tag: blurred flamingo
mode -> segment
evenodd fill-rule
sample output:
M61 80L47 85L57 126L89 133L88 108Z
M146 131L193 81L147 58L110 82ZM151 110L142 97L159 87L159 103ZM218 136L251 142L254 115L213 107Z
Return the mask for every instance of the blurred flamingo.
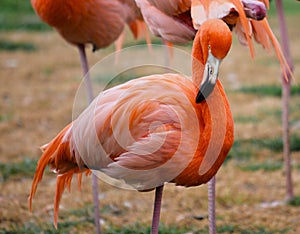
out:
M78 47L81 62L89 104L93 99L93 94L91 82L88 71L89 71L85 48L85 44L92 44L94 51L108 46L117 40L116 47L118 51L122 43L124 28L125 24L128 24L135 37L139 36L140 31L145 29L142 25L142 17L139 10L136 5L134 0L111 0L109 1L103 0L31 0L31 3L37 15L45 22L56 29L63 38L68 42ZM97 178L93 175L93 189L95 208L95 217L96 233L100 233L98 195Z
M144 19L152 33L157 36L162 38L165 41L177 44L182 44L187 43L193 39L198 28L201 23L210 18L216 18L223 19L232 29L236 24L240 14L246 14L247 17L256 20L260 20L264 18L266 14L266 10L265 6L262 2L255 0L185 0L167 0L163 1L153 0L135 0L141 11ZM240 26L239 29L243 29Z
M192 54L192 81L183 75L175 74L152 75L133 80L100 93L89 106L77 119L67 126L48 144L42 147L44 152L39 161L33 181L29 201L30 209L39 182L47 165L57 174L56 191L54 210L54 222L57 227L59 203L65 187L70 187L71 180L74 173L86 173L91 169L101 171L114 178L123 180L139 191L148 191L156 188L152 225L152 233L158 233L161 201L164 183L169 182L188 187L200 185L207 182L214 176L226 157L233 143L233 121L228 101L222 86L218 79L218 70L220 62L227 54L231 46L232 38L229 28L221 19L211 19L203 23L195 37Z
M266 8L269 8L269 0L173 0L167 0L163 1L155 0L135 0L140 9L146 23L152 33L166 41L177 44L186 43L193 40L195 34L203 22L209 19L217 18L222 20L236 33L241 44L249 47L251 56L254 57L254 50L252 38L266 49L270 50L273 46L282 67L285 68L287 64L280 48L279 44L270 27L266 18Z

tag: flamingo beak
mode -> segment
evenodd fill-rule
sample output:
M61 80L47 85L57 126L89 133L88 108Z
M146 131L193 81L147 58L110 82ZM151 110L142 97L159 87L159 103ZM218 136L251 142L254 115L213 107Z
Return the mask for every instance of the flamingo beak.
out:
M205 65L205 67L202 81L200 87L200 89L197 95L196 99L196 103L199 103L203 101L210 95L214 88L216 84L218 76L219 68L220 64L222 60L217 58L213 56L211 52L209 50L207 61Z

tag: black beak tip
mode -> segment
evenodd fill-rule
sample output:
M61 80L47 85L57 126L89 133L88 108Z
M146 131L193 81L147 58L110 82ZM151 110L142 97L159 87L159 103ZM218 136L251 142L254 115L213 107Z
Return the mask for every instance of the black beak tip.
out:
M199 91L196 98L195 102L198 104L202 102L206 99L202 92L200 91Z

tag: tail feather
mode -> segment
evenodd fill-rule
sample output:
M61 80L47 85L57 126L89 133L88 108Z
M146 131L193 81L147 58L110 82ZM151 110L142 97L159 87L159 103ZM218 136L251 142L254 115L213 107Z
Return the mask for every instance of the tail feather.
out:
M70 193L70 191L71 183L73 175L75 172L73 170L61 175L59 175L57 176L56 183L56 191L54 203L54 225L57 230L58 214L59 206L61 199L63 193L66 185Z
M78 168L76 168L63 174L57 176L56 183L56 191L54 203L54 225L57 230L57 228L58 216L59 206L61 199L63 193L66 187L70 193L71 188L71 184L72 180L74 174L77 174L78 184L79 191L81 188L82 175L84 172ZM90 170L86 169L86 176L90 174L91 172Z
M239 18L241 24L244 32L245 34L246 39L250 52L251 57L254 58L254 47L251 38L251 28L250 26L242 5L241 1L237 0L231 0L231 1L236 7L240 17Z
M253 29L254 29L254 33L256 41L261 44L265 49L270 50L270 44L272 45L275 51L276 55L278 59L284 76L286 80L288 80L290 74L292 78L293 77L292 68L289 66L287 61L281 49L281 47L278 41L272 31L270 27L266 18L261 21L251 21Z
M47 165L49 165L52 171L58 174L57 176L56 189L56 193L54 205L54 223L57 228L57 222L59 203L63 192L66 186L70 192L70 189L73 173L82 173L86 171L89 173L89 170L85 168L82 168L82 162L77 162L74 153L70 149L70 140L72 124L68 124L49 144L47 144L41 147L43 153L41 157L38 162L35 174L33 180L30 194L28 199L29 205L29 210L32 211L32 200L35 195L39 182L42 180L43 174ZM78 185L81 186L81 175L78 178Z
M151 39L146 23L142 20L136 19L138 20L132 21L130 25L130 29L135 39L140 39L141 37L145 37L146 42L148 46L149 50L151 50Z
M151 49L151 39L148 31L147 26L144 21L137 19L135 20L130 22L128 25L133 35L134 39L138 40L139 39L143 36L144 36L149 49L150 51ZM122 49L124 43L125 35L125 30L124 30L115 42L115 50L116 54L115 59L115 64L118 64L119 58L119 54Z

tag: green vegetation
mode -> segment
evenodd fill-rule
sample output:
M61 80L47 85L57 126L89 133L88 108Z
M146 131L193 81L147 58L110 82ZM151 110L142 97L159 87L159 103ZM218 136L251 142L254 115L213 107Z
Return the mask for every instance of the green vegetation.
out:
M35 224L31 223L18 228L16 227L9 231L4 230L0 230L0 234L30 234L41 233L54 234L75 233L79 233L83 231L86 233L88 231L93 232L93 227L86 225L86 229L82 228L83 223L81 220L77 222L64 222L60 224L58 230L55 230L52 224L43 224L39 226ZM229 225L224 225L217 227L217 233L230 233L253 234L283 234L288 233L289 229L287 228L280 230L269 230L268 228L259 226L260 227L254 227L250 229L237 226ZM146 234L150 233L150 227L144 225L139 223L134 224L134 225L121 228L116 227L112 227L103 229L103 234ZM204 234L208 233L208 228L201 229L183 227L173 226L167 226L162 224L159 228L159 234L178 234L187 233L200 234Z
M53 224L49 223L45 223L40 225L38 225L34 223L29 223L25 225L22 227L14 226L16 227L11 227L10 230L0 230L0 234L34 234L38 233L49 234L61 234L76 233L80 233L79 229L80 230L84 230L83 227L85 226L82 221L72 222L74 221L59 223L57 231L54 227ZM88 228L92 230L92 227Z
M0 23L0 31L7 30L37 30L35 31L49 30L50 28L49 26L42 22L41 21L35 14L34 10L32 8L29 0L24 1L14 0L1 0Z
M13 176L21 176L32 177L34 174L37 162L37 160L36 160L25 158L23 161L15 163L0 163L0 172L1 174L0 181L4 181L8 179Z
M52 223L44 223L30 222L26 223L22 226L15 225L10 227L9 230L0 230L0 234L32 234L39 233L54 234L77 233L91 233L94 231L93 218L93 205L89 203L85 205L83 209L78 209L65 212L61 212L59 219L58 227L57 231L54 227ZM281 230L271 230L266 227L260 226L256 226L244 228L237 225L227 224L217 226L217 233L222 233L265 234L283 234L289 232L288 228ZM106 224L104 228L104 225L101 231L105 234L146 234L150 233L151 227L142 223L137 222L129 226L117 227L113 225ZM184 233L203 234L208 233L208 226L200 229L193 225L192 226L168 225L161 223L159 227L159 234L180 234Z
M254 150L252 146L251 148L251 145L244 141L240 140L235 140L233 145L229 153L226 158L225 163L229 161L229 160L244 161L249 161L250 159L253 155Z
M281 2L283 2L283 6L285 14L286 15L295 15L299 13L300 7L300 6L298 2L294 0L285 0ZM270 9L268 13L269 16L273 16L277 14L275 6L275 1L273 0L274 1L270 1Z
M283 168L283 162L279 161L273 161L269 160L259 163L248 163L245 165L240 166L240 169L244 171L255 171L262 170L268 172L270 172L278 170Z
M251 123L259 121L258 117L256 116L234 116L234 122L237 123Z
M150 233L151 229L150 227L137 223L136 224L131 226L120 228L116 228L112 227L105 231L104 233L107 234L146 234ZM162 234L180 234L185 233L192 230L189 229L191 228L185 228L173 226L160 225L159 229L159 233Z
M281 230L270 230L265 227L260 227L262 226L256 227L254 227L250 229L242 228L237 226L229 225L224 225L218 228L217 229L217 233L231 233L250 234L283 234L288 232L289 230L288 228Z
M249 161L249 160L257 155L259 155L259 151L263 149L267 149L274 153L282 152L283 147L283 143L281 137L274 137L276 138L271 138L257 139L253 138L244 140L236 139L230 152L226 160L227 161L233 159L239 161ZM300 136L295 134L290 136L290 148L292 152L299 151L300 151ZM256 166L251 165L254 167Z
M0 38L0 52L1 50L12 51L21 50L31 52L36 50L36 48L32 43L18 42L14 42L6 40L1 40Z
M237 144L249 144L255 148L266 148L274 152L281 152L283 147L283 143L281 138L279 137L275 137L275 138L255 139L243 140L239 140L238 139ZM300 149L300 136L296 135L292 135L290 138L291 144L290 149L291 147L291 151L299 151Z
M253 94L259 96L268 96L281 97L281 86L275 85L263 85L259 86L248 86L242 87L236 91L241 92L248 94ZM299 85L295 86L295 85L291 87L291 95L300 95L300 87Z
M300 205L300 197L299 196L295 196L293 199L288 202L289 205L294 206L295 206L299 207Z

